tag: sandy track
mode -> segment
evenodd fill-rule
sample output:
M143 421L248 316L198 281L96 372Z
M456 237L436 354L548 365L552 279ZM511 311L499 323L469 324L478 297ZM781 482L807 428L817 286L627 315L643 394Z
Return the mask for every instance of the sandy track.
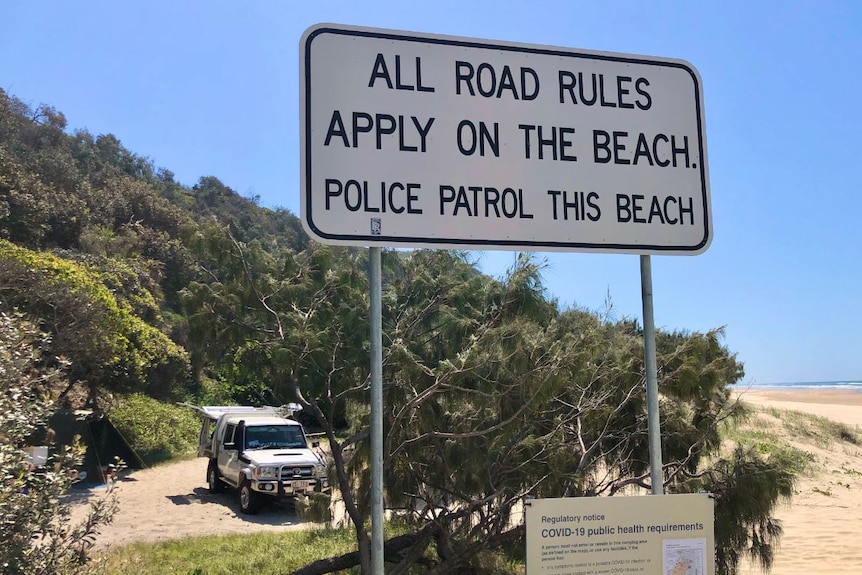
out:
M192 536L260 531L278 531L307 528L309 524L300 522L289 502L267 505L255 516L240 514L236 491L229 489L220 494L209 494L205 480L207 459L199 458L121 474L115 486L120 508L111 524L102 527L95 546L100 549L137 542L153 542ZM74 492L73 520L82 516L86 508L85 503L90 497L105 496L105 487Z

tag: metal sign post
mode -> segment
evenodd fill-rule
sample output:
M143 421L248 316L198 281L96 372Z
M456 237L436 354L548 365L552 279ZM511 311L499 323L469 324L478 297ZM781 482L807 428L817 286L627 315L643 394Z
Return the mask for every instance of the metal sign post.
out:
M371 510L372 529L371 534L371 565L373 575L382 575L384 571L383 551L384 545L383 525L384 521L383 496L383 413L382 383L382 292L381 247L370 247L369 252L370 315L371 375L370 387L371 413Z
M655 333L651 265L650 255L640 255L640 261L644 334L644 349L647 403L651 488L652 495L663 495L663 464L661 446L656 357Z

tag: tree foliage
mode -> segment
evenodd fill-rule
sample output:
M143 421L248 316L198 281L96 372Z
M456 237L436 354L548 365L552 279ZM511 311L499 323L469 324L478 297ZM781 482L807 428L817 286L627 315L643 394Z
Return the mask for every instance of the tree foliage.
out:
M145 464L152 465L175 458L196 454L200 429L200 420L192 411L187 408L163 402L142 394L136 393L122 398L111 410L111 421L129 445Z
M53 335L52 350L55 354L75 358L75 363L70 369L70 376L87 382L91 389L102 387L114 390L146 390L155 397L169 398L174 389L181 386L187 361L185 351L160 332L133 313L134 307L119 299L105 284L105 280L124 279L119 273L105 278L99 272L46 253L35 252L0 239L0 295L8 303L41 318L44 325ZM143 289L137 291L139 310L146 308L151 295Z
M173 173L124 148L115 136L66 131L66 118L48 105L31 106L0 90L0 298L32 315L54 337L46 351L71 358L70 377L88 381L92 391L139 392L162 399L197 393L247 403L301 402L308 420L327 434L333 461L332 477L357 536L357 554L305 568L309 574L352 562L369 572L369 369L367 252L312 243L289 211L261 209L256 197L242 198L214 176L203 176L190 188L175 181ZM466 252L420 250L383 252L385 495L387 509L413 529L387 545L391 573L406 573L419 564L430 573L480 570L486 550L523 550L524 529L517 514L524 497L622 496L650 489L642 329L631 319L615 320L583 309L563 309L544 291L541 260L523 253L503 278L481 275ZM769 568L780 533L773 506L792 491L792 467L785 461L722 445L722 425L741 414L727 387L743 378L743 364L723 345L721 329L705 333L659 332L657 336L664 485L667 492L715 492L719 575L733 573L746 553Z
M512 522L524 497L601 496L629 494L650 489L642 331L630 320L611 321L581 309L560 310L546 295L541 282L542 263L523 254L505 277L497 281L477 273L464 253L436 251L384 252L384 327L385 483L387 508L415 526L414 536L388 558L395 573L406 572L420 559L431 573L470 568L484 548L523 549L523 526ZM273 392L285 399L284 381L294 381L293 392L329 435L337 482L360 546L356 559L367 571L369 494L367 287L361 276L366 260L350 251L322 247L270 260L223 229L209 245L223 251L218 265L209 270L211 282L192 285L184 299L192 322L192 341L216 342L238 351L254 340L255 354L213 352L238 366L249 359L248 370L269 375ZM780 529L771 516L775 503L788 492L774 489L764 478L785 486L793 484L790 467L750 452L722 453L720 429L725 421L740 415L727 387L743 376L742 364L720 342L721 330L705 333L661 333L658 339L665 488L669 493L705 489L717 493L719 573L734 573L740 555L750 552L768 568ZM335 432L344 413L349 426L346 438ZM753 512L739 515L738 505ZM436 559L427 558L433 543Z
M62 370L46 366L41 349L45 347L45 335L39 333L35 326L21 315L0 312L0 526L0 566L6 575L71 575L87 572L88 553L101 527L110 521L116 507L116 500L110 496L94 502L85 518L78 523L70 522L71 504L63 498L74 480L74 468L81 462L82 450L79 445L58 448L43 467L33 466L27 446L38 435L45 436L48 418L54 406L52 396L53 390L61 386Z

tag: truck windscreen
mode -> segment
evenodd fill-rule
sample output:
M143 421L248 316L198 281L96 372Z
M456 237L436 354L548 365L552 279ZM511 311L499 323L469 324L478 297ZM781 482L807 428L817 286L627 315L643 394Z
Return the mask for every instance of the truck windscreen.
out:
M300 426L280 425L268 425L266 426L247 426L245 434L246 436L246 449L252 450L257 449L278 449L301 448L307 447L306 441Z

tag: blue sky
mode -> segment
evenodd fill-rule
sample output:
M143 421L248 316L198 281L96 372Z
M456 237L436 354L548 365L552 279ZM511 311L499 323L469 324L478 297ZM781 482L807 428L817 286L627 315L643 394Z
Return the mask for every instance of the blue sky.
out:
M685 59L698 67L704 86L714 239L702 256L652 256L656 326L697 332L726 325L726 344L746 364L746 383L762 384L791 381L862 380L862 225L862 176L859 139L862 129L860 63L862 59L862 3L847 2L479 2L439 0L434 2L151 1L147 3L32 1L5 4L0 42L0 87L30 103L47 103L64 112L71 128L116 135L129 149L174 172L180 182L191 186L202 176L213 174L242 195L259 195L263 204L299 212L299 39L307 26L326 22ZM565 304L601 311L610 297L615 317L641 317L639 258L635 255L548 253L545 279L549 292ZM477 254L484 271L497 276L514 260L514 252L496 251Z

